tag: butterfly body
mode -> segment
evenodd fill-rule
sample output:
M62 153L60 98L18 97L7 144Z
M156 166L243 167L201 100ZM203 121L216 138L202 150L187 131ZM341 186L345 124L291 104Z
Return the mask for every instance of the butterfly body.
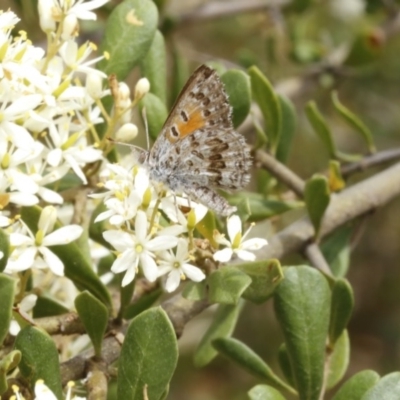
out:
M144 164L148 167L151 180L163 183L175 192L184 192L190 197L202 203L220 215L229 215L236 210L220 195L214 190L222 189L227 191L241 189L251 180L248 171L251 165L250 153L243 136L234 130L231 119L231 109L223 86L214 70L204 65L196 70L182 91L174 107L153 147L146 155Z

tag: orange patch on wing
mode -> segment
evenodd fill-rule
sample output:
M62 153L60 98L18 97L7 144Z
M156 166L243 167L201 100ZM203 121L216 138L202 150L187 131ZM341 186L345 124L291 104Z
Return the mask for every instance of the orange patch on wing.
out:
M189 118L187 122L181 121L179 121L176 125L179 132L179 139L182 139L188 135L199 129L203 128L205 125L205 119L202 114L201 111L196 111L189 114Z
M175 126L180 136L176 137L172 136L170 132L168 135L168 140L171 142L175 142L182 139L191 134L195 131L204 127L206 121L201 112L202 111L194 111L188 115L188 120L187 122L180 120L176 121L172 121L172 125Z

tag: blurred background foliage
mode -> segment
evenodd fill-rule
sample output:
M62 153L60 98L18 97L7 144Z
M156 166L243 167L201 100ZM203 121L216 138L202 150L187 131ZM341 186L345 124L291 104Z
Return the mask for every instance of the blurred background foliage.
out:
M388 0L197 0L156 0L160 13L160 29L166 39L168 62L169 106L194 68L201 63L212 62L219 66L247 69L250 65L257 65L273 84L277 91L286 95L294 102L298 117L298 124L287 165L305 180L317 172L326 171L329 161L327 152L305 118L304 107L308 101L315 100L334 134L336 142L341 151L368 154L365 144L335 112L331 98L331 90L337 90L340 100L372 130L377 150L400 147L400 1ZM400 368L400 198L365 218L352 238L352 253L347 277L353 287L355 296L355 310L349 325L351 348L350 364L345 378L363 369L373 369L382 375ZM180 342L180 357L177 371L172 382L169 398L199 400L242 399L257 380L220 356L204 369L194 369L192 358L193 351L209 323L214 310L210 309L189 323ZM262 305L247 304L233 335L246 343L265 359L268 364L278 371L277 350L283 340L270 301ZM23 18L18 28L27 31L32 41L37 45L44 41L43 33L38 29L35 1L3 1L2 9L10 8ZM102 27L109 13L119 2L114 0L100 10L98 22L86 22L81 27L82 40L101 41ZM273 220L263 227L272 233L297 218L294 210L281 220ZM250 121L245 121L240 130L254 143L254 128ZM376 168L352 177L353 182L377 172ZM282 260L283 266L302 261L297 259ZM130 78L134 83L139 73L134 70Z

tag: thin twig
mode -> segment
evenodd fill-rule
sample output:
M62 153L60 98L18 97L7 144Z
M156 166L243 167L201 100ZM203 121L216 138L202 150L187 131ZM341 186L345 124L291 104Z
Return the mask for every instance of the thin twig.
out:
M296 193L299 197L303 197L304 189L305 185L304 181L288 168L266 152L261 150L257 150L255 157L256 162L263 168L269 172L281 182Z
M388 163L392 161L398 160L400 157L400 147L395 149L391 149L379 152L369 156L367 156L361 160L353 163L342 166L341 171L342 176L345 178L357 172L361 172L369 168L377 166Z

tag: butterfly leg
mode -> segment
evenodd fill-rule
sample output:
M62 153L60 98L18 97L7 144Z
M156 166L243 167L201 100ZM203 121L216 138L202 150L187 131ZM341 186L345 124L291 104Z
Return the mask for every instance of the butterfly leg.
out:
M214 191L208 187L204 186L196 185L192 185L184 188L184 192L190 197L200 202L213 211L220 215L225 216L229 216L238 209L230 204L224 198Z

